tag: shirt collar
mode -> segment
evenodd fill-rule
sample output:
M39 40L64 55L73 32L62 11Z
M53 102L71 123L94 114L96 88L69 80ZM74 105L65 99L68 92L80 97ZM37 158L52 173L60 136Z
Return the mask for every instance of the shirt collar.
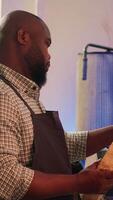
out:
M34 82L31 80L20 74L8 67L2 64L0 64L0 74L14 85L19 91L27 93L27 95L37 99L38 97L39 99L40 90L39 86Z

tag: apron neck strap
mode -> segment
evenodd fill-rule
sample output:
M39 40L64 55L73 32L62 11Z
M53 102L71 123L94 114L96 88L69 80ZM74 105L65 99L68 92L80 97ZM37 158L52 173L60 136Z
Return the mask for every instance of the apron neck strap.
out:
M17 90L11 83L11 82L6 79L5 78L4 76L0 75L0 79L2 79L9 87L13 89L13 90L17 95L24 103L26 107L27 107L31 114L34 114L33 110L32 110L25 100L23 98Z

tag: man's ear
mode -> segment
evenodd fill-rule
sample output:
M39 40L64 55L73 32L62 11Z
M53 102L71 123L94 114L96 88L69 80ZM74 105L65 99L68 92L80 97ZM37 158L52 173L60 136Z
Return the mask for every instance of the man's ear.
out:
M30 39L30 35L29 32L26 31L22 29L19 29L17 33L17 41L22 45L27 45L25 44L29 43Z

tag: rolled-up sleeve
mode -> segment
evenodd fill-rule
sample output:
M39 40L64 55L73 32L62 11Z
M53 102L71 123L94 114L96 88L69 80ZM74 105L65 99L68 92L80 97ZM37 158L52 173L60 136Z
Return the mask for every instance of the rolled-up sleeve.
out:
M27 168L20 162L19 157L20 148L19 145L20 136L18 135L19 131L19 114L17 110L15 107L14 103L11 99L11 98L6 95L2 94L0 94L0 199L9 200L18 200L22 198L28 190L31 183L34 175L34 171L28 168Z
M68 148L68 151L70 162L72 162L85 159L86 157L86 151L87 139L88 131L79 131L75 132L71 132L69 133L65 132L66 143Z

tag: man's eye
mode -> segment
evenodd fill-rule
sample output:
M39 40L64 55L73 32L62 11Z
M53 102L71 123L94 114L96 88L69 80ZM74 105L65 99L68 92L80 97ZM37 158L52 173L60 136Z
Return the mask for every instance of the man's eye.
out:
M46 42L47 47L51 46L50 45L50 43L48 42Z
M51 44L51 42L52 41L48 40L46 42L47 47L49 47Z

